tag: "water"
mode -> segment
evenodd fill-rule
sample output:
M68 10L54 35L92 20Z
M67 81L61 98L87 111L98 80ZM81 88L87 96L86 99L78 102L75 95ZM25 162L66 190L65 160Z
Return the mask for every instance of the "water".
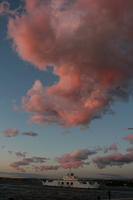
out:
M108 192L110 189L111 193L111 199L128 198L132 199L133 200L133 188L122 188L118 187L102 189L98 190L91 189L87 189L67 188L47 187L43 186L42 185L40 180L33 180L17 179L19 180L13 179L1 180L0 181L0 200L96 200L100 197L101 200L108 199Z

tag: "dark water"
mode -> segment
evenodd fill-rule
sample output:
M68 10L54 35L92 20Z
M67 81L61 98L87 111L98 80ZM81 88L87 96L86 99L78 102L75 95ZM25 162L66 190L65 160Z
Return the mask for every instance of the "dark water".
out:
M109 191L111 191L111 199L128 198L132 199L133 200L133 187L132 189L124 188L112 188L96 190L90 189L76 189L66 188L46 187L42 186L40 181L39 180L33 181L17 181L19 180L14 181L10 180L11 181L0 181L0 200L96 200L100 200L109 199Z

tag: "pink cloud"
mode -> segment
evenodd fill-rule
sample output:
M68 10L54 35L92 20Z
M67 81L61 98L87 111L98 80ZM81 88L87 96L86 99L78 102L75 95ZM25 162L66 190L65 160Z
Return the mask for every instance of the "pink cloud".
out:
M92 151L87 149L81 149L83 150L79 150L66 154L62 155L64 156L59 157L58 156L56 160L60 163L61 167L66 168L76 168L80 167L84 165L86 160L88 159L88 156L98 153L96 151Z
M133 152L125 154L123 154L117 153L105 156L98 156L93 158L92 161L96 164L98 168L102 168L101 169L106 167L109 166L124 166L122 165L133 163Z
M133 133L132 133L127 136L122 139L129 141L128 142L132 144L133 144Z
M7 129L3 130L4 136L5 137L14 137L19 135L20 134L18 129L14 128L15 129Z
M49 1L25 0L24 12L20 13L12 18L9 18L8 29L8 36L12 39L14 47L21 58L38 67L38 69L45 70L47 65L53 65L53 71L59 78L59 82L48 88L44 87L40 81L36 81L32 88L22 100L22 106L25 111L32 113L32 117L30 121L42 124L49 123L58 123L65 126L85 125L92 120L101 116L108 111L111 104L115 101L123 101L128 100L129 93L133 76L133 60L132 56L133 50L133 42L132 35L133 27L131 21L133 21L133 16L131 8L133 7L133 0L115 0L108 1L104 0L79 0L71 2L53 0Z

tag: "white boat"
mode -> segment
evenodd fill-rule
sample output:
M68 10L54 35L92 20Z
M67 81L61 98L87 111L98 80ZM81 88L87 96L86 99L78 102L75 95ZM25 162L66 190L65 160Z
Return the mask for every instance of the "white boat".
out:
M48 180L42 181L42 184L45 186L53 186L60 187L75 188L88 188L92 189L90 188L94 189L99 188L100 185L95 181L80 181L76 176L75 177L73 173L69 173L71 174L68 174L62 178L61 179L53 180Z

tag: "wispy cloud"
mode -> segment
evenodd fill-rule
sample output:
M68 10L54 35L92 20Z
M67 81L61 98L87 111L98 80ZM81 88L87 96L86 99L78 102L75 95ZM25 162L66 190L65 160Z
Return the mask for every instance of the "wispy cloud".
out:
M23 168L26 166L30 166L28 165L35 163L33 164L37 164L40 163L38 164L46 162L48 159L49 158L42 157L38 157L34 156L35 157L26 158L25 156L22 160L11 163L10 166L14 168L19 171L23 171L21 172L27 171Z
M25 158L27 154L27 152L14 152L10 150L8 150L8 153L11 155L16 155L19 159L20 157Z
M35 170L36 171L43 171L52 170L56 170L60 168L60 166L58 165L44 165L40 166L32 166Z
M25 132L21 132L19 129L13 128L10 128L3 130L3 134L4 132L3 136L9 138L19 136L17 135L29 136L33 137L38 136L38 133L36 133L32 131Z
M116 143L111 144L110 146L103 148L104 153L107 153L111 151L117 151L118 149L118 144Z
M38 133L37 133L30 131L29 132L25 132L21 133L22 135L31 136L33 137L38 136Z
M27 153L28 152L15 152L15 154L17 157L21 157L25 158Z

